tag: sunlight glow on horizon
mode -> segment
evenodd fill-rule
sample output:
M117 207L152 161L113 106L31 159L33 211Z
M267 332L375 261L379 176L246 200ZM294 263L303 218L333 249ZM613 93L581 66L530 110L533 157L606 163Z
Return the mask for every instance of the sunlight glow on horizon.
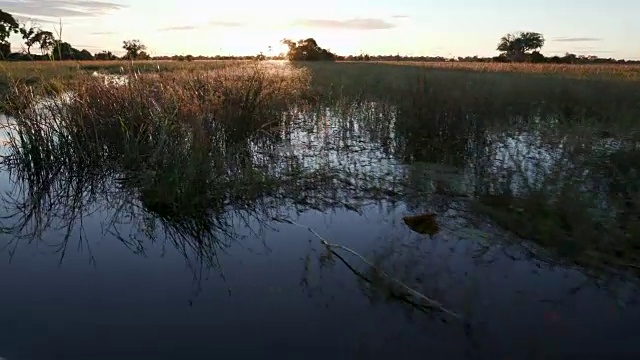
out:
M266 55L276 55L283 50L279 40L286 38L294 40L312 37L323 47L341 55L364 53L386 55L397 54L453 57L458 56L494 56L499 53L494 49L500 37L507 33L521 30L542 32L548 41L542 51L546 55L560 55L566 52L604 57L640 59L640 24L630 14L640 9L640 5L614 0L608 2L593 0L567 0L562 5L550 0L542 0L535 6L504 0L486 0L472 5L460 0L450 0L445 4L432 0L397 0L391 3L380 0L354 0L348 3L329 0L309 5L289 0L276 0L266 3L250 0L239 0L210 9L212 3L196 0L164 0L161 5L150 0L104 0L100 2L85 2L76 0L77 8L61 8L58 1L40 0L0 1L0 8L22 18L30 16L40 20L44 29L51 30L60 17L64 23L62 39L80 49L85 48L93 53L106 50L122 55L122 40L138 39L146 44L151 55L253 55L262 52ZM15 50L22 39L12 35ZM32 3L31 7L20 8L24 3Z

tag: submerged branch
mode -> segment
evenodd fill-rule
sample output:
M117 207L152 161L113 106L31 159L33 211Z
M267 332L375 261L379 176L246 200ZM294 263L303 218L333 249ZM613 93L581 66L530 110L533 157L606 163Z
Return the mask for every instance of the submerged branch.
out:
M274 218L274 220L288 223L292 225L307 229L310 232L320 240L321 244L327 247L327 249L333 253L335 253L335 249L340 249L352 254L359 258L367 265L375 270L381 275L414 296L426 302L429 307L439 310L459 320L463 319L461 315L448 309L438 301L430 298L393 277L381 269L377 267L363 256L348 247L339 244L331 243L320 235L313 229L307 226L302 225L288 219Z

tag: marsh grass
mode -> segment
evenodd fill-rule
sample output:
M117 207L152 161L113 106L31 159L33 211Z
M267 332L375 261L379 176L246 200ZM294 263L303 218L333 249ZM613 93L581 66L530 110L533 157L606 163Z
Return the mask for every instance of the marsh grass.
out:
M461 62L457 61L443 62L371 62L375 64L383 64L399 66L408 66L432 69L497 73L541 74L548 75L558 75L564 77L591 78L613 78L623 80L635 81L640 80L640 65L634 64L551 64L517 63L479 62Z
M238 174L248 174L252 167L247 161L252 157L250 142L273 142L276 136L271 130L279 125L284 113L306 85L304 72L277 73L271 69L248 67L207 71L195 75L180 72L131 76L125 85L111 85L94 77L78 77L63 90L67 97L45 100L49 94L22 83L16 84L10 95L7 108L15 123L8 124L10 156L5 158L5 163L34 178L28 180L37 189L48 182L45 169L52 172L63 171L80 176L84 173L117 174L121 181L136 184L146 205L158 213L189 216L211 206L214 201L223 209L225 199L203 193L214 178L218 186L247 185L237 181ZM262 183L258 172L250 183ZM244 194L251 196L251 189L245 188Z
M387 153L408 165L423 164L428 168L444 165L460 169L465 175L471 208L475 216L487 216L490 221L528 241L532 241L553 254L557 259L598 271L622 270L635 272L640 269L640 257L636 182L631 174L635 174L638 137L636 123L640 115L640 83L614 71L635 72L634 67L594 67L536 66L526 69L521 65L501 65L494 68L472 68L463 64L447 66L436 64L431 68L374 63L347 63L343 64L310 64L313 87L324 101L340 104L349 99L355 103L367 101L390 104L378 107L378 122L392 122L394 126L373 141L383 141L385 135L393 134ZM418 174L414 188L434 188L420 183ZM435 197L424 197L425 205ZM443 190L442 180L434 187ZM611 76L601 76L608 70ZM565 75L564 70L574 71Z
M62 90L66 97L44 101L51 93L45 89L35 89L22 82L15 83L6 105L7 113L16 119L15 138L21 142L13 144L15 149L37 149L51 159L57 149L72 153L57 155L70 158L108 157L112 154L130 154L137 160L140 155L153 158L160 155L154 152L179 144L184 145L184 139L191 139L191 148L172 148L177 156L188 150L208 152L212 146L229 146L259 132L279 124L283 114L307 85L303 71L281 73L254 65L244 68L222 69L193 74L184 72L131 75L123 86L112 85L99 78L89 76L77 77Z
M540 71L518 72L511 71L435 68L364 63L269 65L247 62L213 68L202 65L157 72L130 72L125 85L114 86L86 73L53 87L35 87L23 80L13 81L6 108L16 121L10 125L9 152L3 163L16 171L30 189L20 207L44 212L43 192L59 180L58 189L77 189L72 180L102 185L115 178L117 193L137 200L121 205L144 213L147 219L157 219L185 239L207 238L234 227L225 222L230 208L266 221L279 205L324 211L334 206L356 208L362 197L432 203L435 197L415 197L412 189L432 188L440 195L467 199L474 216L484 217L524 239L534 241L563 260L594 268L636 269L640 260L636 173L637 135L635 123L640 116L640 82L623 80L618 77L574 77ZM426 169L455 169L467 184L454 191L445 173L435 185L422 183ZM297 131L308 139L302 155L282 155L276 150ZM363 173L376 167L393 174L363 179ZM104 185L97 191L78 190L78 194L115 192ZM68 94L55 101L41 101L53 94ZM536 156L541 153L552 154L555 162ZM343 164L332 166L328 158L338 158ZM508 145L526 138L529 144ZM303 156L315 159L312 167ZM619 146L604 146L608 140Z
M638 166L638 151L636 139L619 136L616 145L603 148L603 139L582 128L563 127L557 136L542 135L530 140L530 146L512 146L508 149L494 147L494 151L485 152L484 157L494 161L481 161L475 177L475 198L472 209L479 214L488 215L493 222L523 239L534 242L562 261L577 264L591 271L606 272L617 270L636 272L640 270L640 235L637 231L639 198L637 181L631 175ZM500 152L502 161L496 162L495 152Z
M0 99L4 100L15 83L19 82L35 88L43 88L59 92L71 82L95 73L109 75L119 75L178 72L195 72L240 67L244 67L252 62L246 61L201 61L188 63L172 61L39 61L32 62L0 62Z
M297 116L294 107L311 108L303 98L308 89L309 78L306 70L247 64L246 66L194 72L180 71L152 74L131 74L123 85L107 83L93 76L78 77L64 87L63 96L51 97L49 91L20 82L14 84L6 105L12 120L4 127L9 137L2 165L18 188L2 200L12 212L2 222L2 231L15 235L9 245L15 250L22 240L34 241L53 228L62 229L62 240L52 245L63 255L71 238L80 231L80 241L86 248L91 245L82 235L83 217L95 212L112 218L104 228L135 252L144 253L148 242L169 241L186 256L195 254L195 261L205 261L208 267L216 267L216 254L241 236L238 229L262 226L286 208L294 212L312 208L320 211L341 206L356 209L358 204L350 205L348 200L368 191L361 182L339 181L343 178L355 179L357 174L343 173L321 161L311 169L297 156L276 156L276 151ZM144 237L125 234L126 222L132 223Z

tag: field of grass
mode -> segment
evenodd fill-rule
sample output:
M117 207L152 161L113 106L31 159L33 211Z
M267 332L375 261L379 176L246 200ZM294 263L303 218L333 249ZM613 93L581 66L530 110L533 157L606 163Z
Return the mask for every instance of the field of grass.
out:
M178 226L197 219L191 231L212 231L207 219L232 207L250 209L267 198L287 204L312 204L315 209L338 204L349 207L354 199L385 196L394 201L416 201L416 188L430 188L426 203L435 195L464 199L472 217L490 220L522 239L533 242L558 258L594 269L640 270L640 186L634 174L640 169L638 122L640 118L640 68L628 66L590 66L436 63L322 63L298 64L243 62L142 62L134 64L137 75L123 62L13 63L3 65L6 99L3 109L16 120L9 127L9 153L2 162L22 179L33 192L23 208L42 210L43 193L56 188L56 198L69 200L69 195L59 195L65 189L76 189L79 198L90 192L86 187L118 178L129 193L140 197L146 209ZM422 183L419 177L396 170L391 180L373 174L376 165L354 166L347 155L374 146L376 156L415 169L440 166L466 173L465 185L460 190L448 178ZM342 162L320 154L285 155L277 149L301 132L308 138L327 132L331 126L335 131L323 141L332 142ZM109 85L91 72L118 73L127 68L128 82L120 86ZM329 200L326 191L338 184L348 184L349 197ZM72 94L71 100L41 102L53 93ZM57 83L55 92L46 84ZM306 157L314 157L312 167Z
M415 66L433 69L440 69L483 72L500 72L521 73L528 74L532 73L543 74L553 74L570 77L591 78L597 77L602 78L614 78L618 79L636 81L640 80L640 65L614 64L546 64L520 63L493 63L471 62L375 62L382 64L388 64L410 66Z

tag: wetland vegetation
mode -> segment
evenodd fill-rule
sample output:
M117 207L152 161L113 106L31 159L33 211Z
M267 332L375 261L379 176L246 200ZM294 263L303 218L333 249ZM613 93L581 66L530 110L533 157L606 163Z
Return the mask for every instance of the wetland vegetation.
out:
M350 278L373 305L384 299L415 319L416 312L464 329L471 354L566 354L577 350L570 334L565 342L547 340L547 330L541 330L534 345L514 335L514 347L496 345L492 320L501 327L517 326L482 303L490 298L504 306L529 306L549 295L546 287L530 289L532 298L519 305L509 304L515 287L528 284L534 276L563 283L570 295L586 287L606 290L606 303L619 304L627 319L607 329L623 328L639 316L635 304L636 279L640 271L639 189L636 171L640 168L636 121L640 115L638 82L616 76L607 77L441 68L370 63L328 63L234 62L215 64L159 64L165 71L131 71L118 82L61 64L40 65L75 75L52 86L45 80L37 86L17 77L6 92L3 159L4 180L11 184L3 197L3 246L12 260L32 246L46 245L62 267L75 249L100 267L97 235L145 258L158 246L175 248L192 272L196 298L212 272L228 277L222 258L252 244L252 252L280 250L285 245L274 243L275 229L286 232L290 241L311 240L309 248L301 250L302 263L282 255L288 272L298 264L305 293L317 294L318 276L342 263L340 283ZM519 273L519 282L500 289L486 280L503 269L494 262L525 263L530 275ZM554 322L560 311L578 311L560 301L559 310L540 312L541 321ZM379 234L362 228L361 217L379 219ZM90 63L81 65L104 74L121 65L105 63L95 70ZM316 219L334 213L338 226L323 226ZM421 320L415 334L436 329ZM357 351L373 351L368 340ZM292 229L311 227L307 235ZM625 352L638 350L627 343ZM582 301L601 296L590 293Z
M632 335L640 317L637 296L640 267L640 132L640 68L634 65L426 62L304 62L248 61L67 61L2 63L2 122L0 248L6 257L0 264L1 307L15 309L0 321L0 357L19 358L197 357L214 353L224 356L377 357L424 355L481 358L552 358L578 354L629 355L640 351ZM505 45L505 56L531 56Z

